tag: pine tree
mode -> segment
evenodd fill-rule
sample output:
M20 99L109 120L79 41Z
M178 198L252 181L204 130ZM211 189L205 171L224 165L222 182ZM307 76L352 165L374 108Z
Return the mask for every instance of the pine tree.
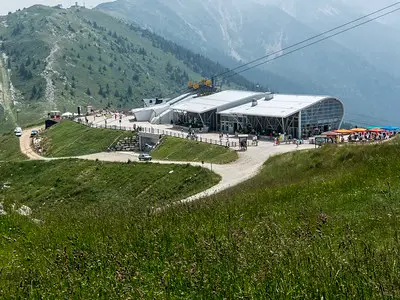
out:
M35 85L34 85L32 89L30 99L36 98L35 97L37 93L37 89Z
M24 78L25 78L27 74L25 66L22 62L19 69L19 75L23 77Z
M91 94L90 88L87 88L86 94L90 96Z
M100 85L99 89L98 94L104 97L105 97L105 94L103 89L101 85Z

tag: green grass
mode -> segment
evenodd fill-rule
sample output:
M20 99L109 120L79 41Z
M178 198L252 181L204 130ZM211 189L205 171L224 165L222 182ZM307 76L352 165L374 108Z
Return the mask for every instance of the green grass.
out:
M11 187L4 192L0 198L0 202L4 201L9 204L11 198L17 203L24 203L37 211L37 216L42 217L41 212L56 209L80 209L88 211L101 207L105 208L111 211L130 210L143 212L157 206L181 199L185 196L191 195L218 183L221 177L203 168L186 165L176 165L141 163L110 163L95 161L70 159L66 160L11 162L0 162L0 183L8 182Z
M0 161L9 161L22 160L27 158L20 152L19 138L14 135L13 133L8 133L10 134L0 134Z
M219 164L223 164L233 162L238 158L238 154L234 151L228 148L216 145L189 140L171 137L165 137L162 143L152 154L154 159L177 161L190 161L199 162L204 161Z
M80 298L84 299L139 298L153 299L178 298L182 299L199 298L309 299L354 298L400 298L399 236L400 200L400 171L399 143L372 146L324 147L314 150L291 153L271 158L258 176L221 194L186 206L174 206L157 214L148 214L139 208L113 209L126 199L118 195L124 176L117 176L118 170L105 176L112 186L101 189L92 169L85 178L83 188L76 186L83 172L69 173L73 167L66 161L62 168L55 169L53 181L42 189L42 183L34 183L42 176L49 177L50 168L40 167L38 162L7 164L0 169L0 180L12 180L11 188L0 191L8 206L11 202L28 203L34 208L34 215L44 219L43 225L36 225L24 218L13 214L0 218L0 295L11 298ZM62 204L60 194L48 195L65 185L64 191L71 189L75 192L66 193ZM72 197L79 197L81 205L67 206L66 202L75 202ZM65 167L68 177L57 181ZM19 183L24 193L10 190L18 188L12 183ZM143 170L131 178L141 178ZM97 201L99 195L109 200ZM126 168L135 168L140 165L127 165ZM92 186L96 187L98 194L91 191ZM75 184L67 184L72 180L76 180ZM27 192L33 196L24 198Z
M106 150L114 141L119 140L132 135L132 132L107 129L100 129L90 128L84 125L69 121L64 121L47 129L44 134L46 141L46 150L45 155L51 157L67 157L83 155L107 151Z

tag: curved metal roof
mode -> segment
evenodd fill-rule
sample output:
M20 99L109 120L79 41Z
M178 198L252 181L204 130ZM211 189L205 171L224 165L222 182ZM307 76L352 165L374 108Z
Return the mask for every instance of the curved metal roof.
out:
M265 100L265 97L260 98L257 102L257 105L253 106L252 107L252 103L248 103L228 109L219 112L219 114L230 115L234 114L243 115L257 116L274 117L285 118L320 102L326 100L331 99L339 101L343 105L341 101L333 97L329 96L296 95L278 94L273 94L273 98L270 100Z
M185 101L179 102L171 106L172 110L185 111L195 113L202 113L214 110L218 110L217 111L226 109L235 105L240 105L246 102L251 102L251 98L257 97L261 98L265 93L245 91L229 90L224 91L207 96L193 98Z

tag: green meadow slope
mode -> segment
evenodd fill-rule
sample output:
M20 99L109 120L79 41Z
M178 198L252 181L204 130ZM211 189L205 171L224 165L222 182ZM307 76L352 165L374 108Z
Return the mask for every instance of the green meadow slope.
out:
M76 162L68 161L13 163L0 163L0 182L9 181L12 187L0 191L1 201L8 211L12 203L27 204L33 208L33 216L44 221L38 225L26 218L13 213L0 217L0 283L0 293L6 297L25 298L55 298L70 297L90 299L99 298L288 298L395 298L400 297L398 256L400 251L399 232L400 205L399 142L368 146L324 147L314 150L291 153L270 158L258 176L223 193L186 206L173 206L156 214L148 213L149 207L177 199L197 186L199 177L205 170L195 169L181 177L179 169L186 166L162 166L146 164L131 164L119 165L96 162ZM162 182L160 188L155 182L148 190L141 180ZM177 174L172 183L167 180L171 174ZM158 176L151 175L156 167ZM170 168L176 168L173 173L169 173Z
M223 66L173 43L151 32L113 18L101 12L82 8L59 9L38 5L0 17L0 86L4 86L0 93L5 95L6 103L0 103L0 127L15 126L17 109L19 109L18 122L23 125L47 116L48 111L56 109L63 111L76 111L76 106L90 104L97 108L131 109L142 105L141 99L148 97L169 97L183 93L189 80L198 80L203 77L208 77L226 70ZM244 88L253 88L253 84L240 76L230 77L228 86Z
M107 129L96 129L70 121L64 121L51 127L44 131L43 136L45 140L45 144L46 150L45 155L49 157L67 157L84 155L107 151L108 147L115 142L124 138L132 136L134 133L126 131Z
M19 138L17 137L12 133L7 133L9 134L0 134L0 161L7 161L22 160L27 158L20 152Z
M201 161L221 164L233 162L238 158L238 154L232 149L221 146L194 141L171 137L166 137L159 146L152 154L153 158L162 160L181 161L190 161L201 162Z

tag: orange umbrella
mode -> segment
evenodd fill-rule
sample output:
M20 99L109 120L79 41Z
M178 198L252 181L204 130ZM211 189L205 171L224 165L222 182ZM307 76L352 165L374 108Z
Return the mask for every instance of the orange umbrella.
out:
M325 132L320 135L331 136L335 136L339 135L339 133L332 131L328 131L330 132Z
M374 128L367 131L369 132L373 132L378 133L386 131L385 130L378 128Z
M353 131L345 129L337 129L339 130L335 130L333 131L339 134L349 134L353 133Z
M368 130L364 128L363 128L354 128L350 130L353 132L364 132Z

